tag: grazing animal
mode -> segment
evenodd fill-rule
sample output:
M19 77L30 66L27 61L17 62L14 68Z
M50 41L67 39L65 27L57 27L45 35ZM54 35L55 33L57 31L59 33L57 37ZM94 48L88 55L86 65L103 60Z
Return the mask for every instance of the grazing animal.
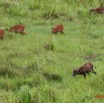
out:
M89 74L91 72L95 74L97 73L93 70L93 64L88 62L89 63L87 63L82 66L78 68L80 69L73 70L73 76L79 75L83 75L85 79L86 77L86 73Z
M91 12L97 13L104 14L104 7L98 7L100 8L92 9L89 11Z
M62 32L60 33L64 34L63 30L64 28L62 24L58 24L60 25L56 25L55 27L51 28L52 32L52 33L57 34L58 32Z
M0 39L4 40L3 39L4 35L4 30L1 30L0 28Z
M16 25L12 27L8 30L11 32L14 32L19 33L23 35L27 33L24 32L25 27L22 25Z

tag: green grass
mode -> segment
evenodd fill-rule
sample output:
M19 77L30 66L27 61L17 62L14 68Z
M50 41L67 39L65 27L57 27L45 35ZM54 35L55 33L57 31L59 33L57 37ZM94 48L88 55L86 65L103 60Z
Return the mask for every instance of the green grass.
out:
M16 24L22 23L26 26L26 30L27 35L21 36L20 34L12 33L5 31L4 41L0 40L0 103L103 103L104 99L96 99L95 96L98 95L104 95L104 72L103 67L104 59L104 44L103 46L104 40L104 15L96 14L90 14L89 11L91 8L95 8L99 6L103 0L90 0L86 1L82 0L48 0L29 0L31 1L25 0L20 1L8 0L1 0L0 7L1 11L0 12L0 28L3 29L8 28ZM84 79L83 76L77 76L76 78L72 77L72 73L73 69L80 67L80 66L89 61L93 61L92 62L96 68L94 68L97 73L97 75L92 74ZM51 35L51 28L55 25L61 23L64 25L64 29L65 35L61 35L60 33L56 35ZM54 50L47 50L43 47L47 44L54 45ZM86 58L93 57L90 59Z

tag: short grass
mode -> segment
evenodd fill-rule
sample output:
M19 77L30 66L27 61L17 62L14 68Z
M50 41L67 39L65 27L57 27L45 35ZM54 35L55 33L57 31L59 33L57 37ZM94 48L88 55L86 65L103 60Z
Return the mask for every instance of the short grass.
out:
M96 99L95 96L98 95L104 95L104 72L103 67L104 59L104 15L95 14L91 14L88 12L90 8L98 7L103 1L99 0L90 0L86 1L82 0L68 0L70 1L64 0L43 0L39 2L38 0L32 0L28 1L28 0L17 1L11 0L12 1L6 0L1 0L1 4L0 19L1 23L0 25L1 29L9 28L12 25L21 23L26 26L26 30L27 35L22 36L19 34L12 33L5 31L4 41L0 41L0 103L103 103L104 99ZM85 79L81 76L73 77L72 74L73 69L80 67L80 66L89 61L92 62L96 68L94 68L97 73L96 75L92 74ZM54 25L61 23L63 24L65 29L64 28L65 36L60 33L56 35L51 35L51 29ZM54 45L54 50L47 50L43 47L47 44Z

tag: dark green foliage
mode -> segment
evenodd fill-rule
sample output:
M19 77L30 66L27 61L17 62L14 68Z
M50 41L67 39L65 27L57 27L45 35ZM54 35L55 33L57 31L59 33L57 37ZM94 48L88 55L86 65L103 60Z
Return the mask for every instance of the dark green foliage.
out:
M47 50L52 50L53 52L54 48L54 45L52 44L45 44L44 48Z
M3 64L5 65L0 65L0 76L8 77L12 77L18 75L16 71L13 67L8 64Z
M44 73L43 75L46 79L52 81L50 80L57 81L61 82L62 81L62 77L57 74Z
M19 103L32 103L31 100L31 94L29 92L28 88L24 88L26 87L22 88L20 92L19 93L19 98L18 99Z
M59 18L60 14L59 16L58 14L53 12L54 13L48 13L50 12L43 14L43 18L47 19L51 19L49 18L55 19Z

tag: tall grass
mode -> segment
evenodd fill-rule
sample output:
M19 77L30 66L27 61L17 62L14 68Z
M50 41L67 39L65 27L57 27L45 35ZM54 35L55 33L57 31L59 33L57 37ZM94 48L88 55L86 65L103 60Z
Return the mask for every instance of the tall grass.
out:
M103 84L104 78L103 68L104 58L103 60L104 54L104 45L103 47L104 39L104 35L103 37L104 32L103 27L104 23L104 19L103 15L97 14L90 14L89 11L91 8L95 8L100 6L103 0L87 0L89 1L81 0L34 0L14 0L1 0L0 3L0 28L5 29L10 27L15 24L19 24L21 23L25 25L27 35L23 36L19 35L21 34L12 33L5 31L4 41L0 41L0 103L103 103L104 99L96 99L95 96L98 95L104 95L104 82ZM97 73L97 75L92 74L85 79L81 76L78 76L75 78L72 77L72 70L79 67L85 63L89 61L92 62L96 68L94 68ZM64 28L65 35L61 35L60 33L56 35L51 35L51 29L54 25L59 23L63 23L65 30ZM48 49L44 48L47 44L52 45L55 49Z

